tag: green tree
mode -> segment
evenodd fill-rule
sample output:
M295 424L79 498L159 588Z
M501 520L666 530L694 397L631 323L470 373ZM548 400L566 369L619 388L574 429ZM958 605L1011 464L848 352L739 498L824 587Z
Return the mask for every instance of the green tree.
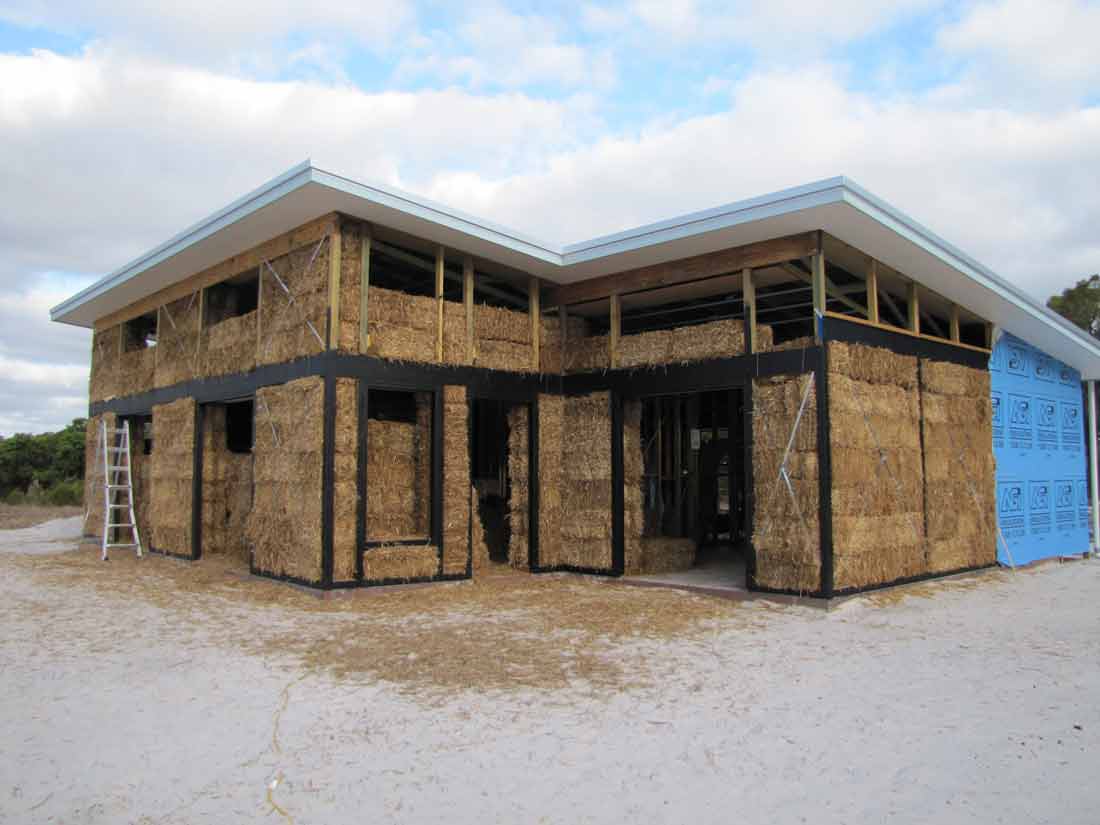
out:
M19 434L0 440L0 498L5 498L14 490L25 492L35 482L45 491L58 486L83 479L84 467L85 419L76 419L69 426L57 432L37 435Z
M1087 332L1095 337L1100 338L1100 274L1094 274L1089 277L1078 281L1074 286L1066 289L1059 295L1052 296L1047 302L1047 306Z

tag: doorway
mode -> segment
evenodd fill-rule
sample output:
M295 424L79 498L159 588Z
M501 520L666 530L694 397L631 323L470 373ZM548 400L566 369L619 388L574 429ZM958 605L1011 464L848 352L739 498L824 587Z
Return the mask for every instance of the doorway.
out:
M477 570L513 568L528 569L529 405L523 402L475 397L471 402L470 455L473 531L473 567Z

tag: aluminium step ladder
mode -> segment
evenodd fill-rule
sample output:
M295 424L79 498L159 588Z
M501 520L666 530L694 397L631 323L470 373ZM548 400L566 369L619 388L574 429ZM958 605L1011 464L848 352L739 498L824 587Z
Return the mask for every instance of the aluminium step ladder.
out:
M128 425L108 428L106 421L100 421L99 451L103 456L104 482L104 525L102 541L102 560L107 562L109 549L116 547L134 547L139 558L143 555L140 536L135 516L132 477L130 429ZM129 530L131 541L125 542L119 532ZM117 437L117 446L112 446L110 437ZM111 530L115 530L115 542L111 541ZM124 503L114 503L119 498L125 499ZM117 521L113 517L116 513L120 514Z

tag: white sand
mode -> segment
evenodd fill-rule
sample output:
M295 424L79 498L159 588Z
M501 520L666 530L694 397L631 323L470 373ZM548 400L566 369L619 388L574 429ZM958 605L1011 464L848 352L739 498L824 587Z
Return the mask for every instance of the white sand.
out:
M930 596L881 607L863 597L832 611L754 603L752 629L741 622L686 641L621 644L612 655L664 675L659 688L629 689L604 699L583 688L485 695L459 692L441 706L382 684L362 684L304 672L296 659L247 655L226 642L217 625L228 621L262 635L284 621L277 608L217 603L183 592L196 605L183 623L179 613L84 586L55 588L2 559L5 553L30 551L26 530L0 536L0 627L0 821L88 823L385 822L997 823L1080 823L1100 821L1100 793L1094 779L1100 721L1099 562L1082 562L987 578L979 587L935 586ZM302 632L317 632L321 615L304 619ZM68 528L40 527L42 540ZM567 653L548 643L547 656Z

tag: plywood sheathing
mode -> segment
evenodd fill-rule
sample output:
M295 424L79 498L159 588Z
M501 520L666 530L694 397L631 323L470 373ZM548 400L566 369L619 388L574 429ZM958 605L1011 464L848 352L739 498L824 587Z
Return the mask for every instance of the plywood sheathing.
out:
M91 402L100 401L120 395L119 384L120 329L116 326L93 332L92 342L92 359L89 380L89 395Z
M200 294L194 292L161 308L161 317L158 336L155 383L156 387L164 387L196 378L199 373L199 340L201 309Z
M354 581L356 574L358 493L357 475L358 461L358 380L338 377L335 382L336 394L336 406L334 459L335 463L333 538L333 575L336 582Z
M995 465L993 461L990 400L990 375L988 371L924 359L921 363L922 430L925 455L925 495L928 541L928 572L943 572L996 563L997 546Z
M261 283L261 334L257 364L280 363L319 353L325 349L326 331L328 322L330 259L332 252L332 239L326 238L295 249L267 262L290 292L290 297L267 267L263 268Z
M202 495L202 555L226 555L247 561L250 551L246 535L247 518L252 505L253 479L253 456L249 453L233 453L227 447L226 412L225 406L208 406L204 413Z
M924 484L921 453L920 395L916 358L862 345L832 342L828 346L830 439L832 467L832 514L835 587L840 590L884 583L927 572L924 526Z
M809 385L810 375L754 379L753 430L753 477L755 505L753 543L756 554L756 584L763 588L802 592L816 592L820 586L821 559L820 555L817 420L817 386ZM786 464L794 497L778 474L793 430L795 436ZM801 420L796 431L795 422L808 385L809 393Z
M84 469L84 504L86 516L83 528L83 536L102 538L104 518L104 480L103 457L101 453L97 456L101 423L105 421L108 429L116 427L116 416L112 412L88 418L85 430Z
M151 505L149 516L151 527L150 545L161 552L184 557L192 557L192 523L195 434L195 402L193 398L183 398L168 404L154 406L152 411L154 442L151 458Z
M443 391L443 539L443 575L460 575L466 572L469 560L470 546L470 512L468 492L470 488L468 413L466 386L446 386Z
M260 388L255 395L254 498L248 521L247 535L252 546L254 567L259 571L278 576L286 575L310 582L320 582L322 547L321 537L323 414L324 382L320 377L308 377L282 385Z
M258 311L253 311L244 315L227 318L215 324L204 326L202 348L202 375L208 377L252 371L256 365Z
M509 539L508 558L510 566L519 569L529 569L529 500L530 492L529 449L529 408L518 404L509 409L507 415L508 431L507 452L508 472L510 483L508 506Z

